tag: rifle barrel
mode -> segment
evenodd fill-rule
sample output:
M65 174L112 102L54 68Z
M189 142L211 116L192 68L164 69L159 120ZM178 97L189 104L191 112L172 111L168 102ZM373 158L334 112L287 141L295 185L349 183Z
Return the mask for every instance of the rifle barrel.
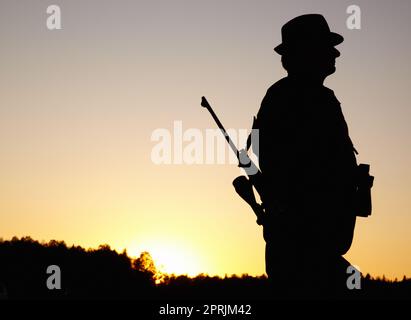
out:
M210 105L204 96L203 95L201 105L207 109L210 113L212 117L216 123L219 128L222 132L226 140L240 162L239 153L239 152L237 148L233 142L232 141L226 130L220 121Z
M204 96L202 98L201 105L209 111L217 125L222 132L226 140L236 155L239 162L239 166L243 168L249 179L250 185L254 187L259 195L262 202L269 205L280 208L276 200L266 196L265 194L263 177L262 173L252 160L248 156L245 149L240 153L232 141L219 119ZM239 194L252 208L258 218L257 223L262 224L263 219L265 212L262 205L258 205L254 198L251 199L252 189L248 190L246 195L245 190L245 183L243 178L237 178L233 183ZM248 162L242 162L241 159L240 154L247 157ZM251 141L247 141L247 150L249 146ZM247 165L243 164L247 163Z

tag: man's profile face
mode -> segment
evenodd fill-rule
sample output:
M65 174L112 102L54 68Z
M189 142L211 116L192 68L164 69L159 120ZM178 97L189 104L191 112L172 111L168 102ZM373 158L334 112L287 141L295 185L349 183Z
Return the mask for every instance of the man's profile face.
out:
M295 50L289 53L289 67L290 67L288 71L292 71L294 73L304 73L308 74L317 75L324 78L332 74L336 71L335 62L336 62L336 58L340 56L340 52L336 48L332 46L314 46L310 47L306 47Z
M334 47L330 46L321 46L317 47L308 49L306 53L307 65L312 73L317 73L322 76L326 77L332 74L336 71L335 62L336 62L336 58L340 56L340 52Z

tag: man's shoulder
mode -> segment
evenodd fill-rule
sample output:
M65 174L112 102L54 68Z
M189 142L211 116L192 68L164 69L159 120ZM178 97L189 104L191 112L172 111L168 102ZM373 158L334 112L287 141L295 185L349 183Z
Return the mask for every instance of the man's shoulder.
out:
M273 95L284 94L288 92L291 88L290 82L288 78L286 77L284 77L273 84L269 87L267 91L267 95Z
M289 103L292 99L294 89L289 80L285 77L276 82L269 87L264 98L262 102L262 106L266 105L267 107L270 106L269 109L272 109L276 105L276 109L281 108L281 106Z

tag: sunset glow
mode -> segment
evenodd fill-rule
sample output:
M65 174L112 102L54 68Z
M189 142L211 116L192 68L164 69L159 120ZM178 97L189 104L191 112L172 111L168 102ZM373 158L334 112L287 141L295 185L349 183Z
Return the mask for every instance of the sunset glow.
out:
M181 275L185 274L189 276L195 276L204 271L203 266L199 264L199 260L195 253L187 249L184 244L162 243L157 244L149 245L146 251L148 251L152 257L156 266L157 270L161 273Z
M373 191L373 212L370 218L358 218L353 244L346 258L365 273L390 278L411 276L411 106L411 79L410 60L411 1L358 1L364 17L361 30L348 30L346 25L348 1L247 0L171 1L101 1L61 1L62 29L51 31L46 28L46 8L49 2L2 0L0 14L1 61L0 70L0 237L8 239L25 236L41 241L55 239L89 248L106 243L120 252L124 249L135 258L144 250L151 254L159 270L168 273L195 275L202 273L213 275L240 274L260 275L265 273L264 240L252 210L235 193L232 182L242 172L234 163L195 164L181 163L157 164L152 161L153 131L165 129L173 133L176 121L184 129L194 128L199 134L216 128L215 123L200 105L201 97L205 95L227 129L248 131L268 87L285 75L279 56L272 49L281 42L281 26L292 17L309 12L318 12L326 17L331 29L343 35L346 40L337 48L342 52L336 63L336 73L327 79L325 85L333 90L340 102L355 146L359 153L358 162L370 164L375 180Z

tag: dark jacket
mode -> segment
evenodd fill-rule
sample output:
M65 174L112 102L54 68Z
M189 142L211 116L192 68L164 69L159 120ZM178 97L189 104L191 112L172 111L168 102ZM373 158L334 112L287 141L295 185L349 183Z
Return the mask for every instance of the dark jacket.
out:
M287 214L300 217L304 228L321 228L334 236L338 234L338 241L344 238L342 251L347 251L351 243L355 219L353 208L353 200L355 189L355 178L357 165L353 147L339 102L336 98L333 91L323 86L304 82L295 78L287 77L280 80L269 88L258 113L255 127L259 129L259 141L258 150L259 164L265 180L265 187L270 197L274 197L287 208Z

